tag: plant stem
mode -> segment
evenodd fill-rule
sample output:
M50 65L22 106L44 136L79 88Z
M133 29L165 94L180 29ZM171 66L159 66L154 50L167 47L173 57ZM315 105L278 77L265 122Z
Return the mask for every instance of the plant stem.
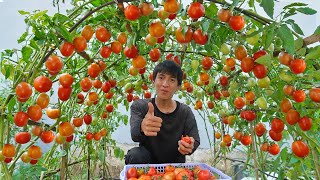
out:
M313 147L311 150L314 161L316 176L318 177L315 179L320 179L320 172L319 174L320 170L320 167L318 157L318 155L315 149Z
M251 137L252 141L252 145L253 151L252 150L254 162L255 175L257 180L259 179L258 166L256 154L257 150L256 152L255 139L255 135L254 130L253 123L251 120L250 125Z
M60 174L60 178L62 179L66 179L67 163L68 159L67 156L68 158L67 153L66 155L62 157L61 163ZM64 142L63 146L62 144L63 148L61 148L65 151L67 151L67 146Z

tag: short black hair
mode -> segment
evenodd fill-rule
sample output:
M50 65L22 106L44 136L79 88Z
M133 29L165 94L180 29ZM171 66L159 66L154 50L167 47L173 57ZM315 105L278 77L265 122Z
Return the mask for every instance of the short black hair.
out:
M153 76L153 80L155 80L158 73L161 73L168 74L176 78L177 78L178 84L180 87L182 83L183 73L181 67L175 62L171 60L165 60L156 65L155 69L154 67Z

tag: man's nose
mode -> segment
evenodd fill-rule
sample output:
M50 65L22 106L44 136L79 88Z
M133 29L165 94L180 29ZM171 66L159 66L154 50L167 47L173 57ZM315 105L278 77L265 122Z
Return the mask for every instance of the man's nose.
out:
M169 80L164 80L162 83L163 86L169 86Z

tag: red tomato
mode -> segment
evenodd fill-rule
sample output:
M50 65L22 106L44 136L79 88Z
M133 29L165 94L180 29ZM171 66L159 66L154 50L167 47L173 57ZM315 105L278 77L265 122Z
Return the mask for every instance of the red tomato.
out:
M296 141L295 140L292 144L292 152L297 156L303 158L307 156L308 156L309 152L309 148L307 144L304 142L300 140Z
M273 144L269 146L268 151L269 153L273 155L277 155L280 151L280 148L278 144Z
M212 67L213 63L213 60L209 57L204 57L201 62L203 69L208 70Z
M21 102L25 102L32 94L32 89L31 85L25 82L21 82L16 86L15 90L17 97L18 97L22 100L25 100Z
M125 16L128 20L135 20L139 18L141 14L140 10L137 6L133 5L129 5L125 8L124 12Z
M128 179L133 177L136 178L138 177L137 169L133 167L132 167L128 169L126 173L126 175Z
M199 171L198 176L198 180L208 180L209 179L211 175L209 171L204 169L203 169Z
M221 9L218 11L218 15L217 15L220 21L223 22L228 22L232 16L232 14L230 10L226 9Z
M305 90L297 90L293 91L293 92L292 96L295 101L299 103L304 101L306 97L306 95L304 91Z
M299 126L300 126L301 130L306 131L310 130L312 126L312 119L306 116L302 117L298 122Z
M87 70L88 74L91 78L95 78L98 77L101 71L100 67L97 63L93 63L89 65Z
M147 170L147 175L152 176L158 174L158 173L157 169L153 167L149 167L148 172Z
M94 137L94 136L91 132L87 132L86 135L86 140L91 141Z
M256 124L255 129L254 127L257 136L260 137L265 133L266 129L265 125L264 124L260 122L261 123Z
M113 105L111 104L107 104L106 107L106 111L108 112L112 112L113 110Z
M267 54L268 53L264 50L260 50L256 52L253 54L253 59L254 61L263 56Z
M68 73L64 73L59 76L59 81L62 86L66 88L69 87L71 87L74 80L73 76Z
M283 131L284 127L284 122L281 120L277 118L276 118L272 120L271 123L271 128L274 132L279 133L281 133Z
M286 117L286 121L289 123L287 124L294 125L299 121L300 117L300 113L297 111L293 109L291 109L287 112Z
M29 117L28 118L28 114L22 111L18 112L14 115L14 123L17 125L15 126L22 127L24 126L27 125Z
M112 52L111 48L107 46L103 46L102 48L101 46L100 53L101 57L106 58L110 57L110 56Z
M60 85L58 89L58 96L61 101L67 101L70 97L72 92L72 88L70 87L68 87L66 88L61 85Z
M83 116L83 119L86 125L87 123L87 125L91 124L92 120L92 116L89 114L87 114Z
M178 174L177 173L175 179L178 180L190 179L190 174L185 170L180 171ZM199 176L198 177L199 179Z
M193 39L195 42L196 43L201 45L205 45L206 44L208 40L208 36L207 34L203 34L201 29L196 29L198 30L194 31L193 35Z
M42 115L42 110L40 106L36 104L37 105L33 105L29 107L28 108L27 113L29 118L34 121L39 121L41 119Z
M246 23L244 18L243 17L239 15L240 16L232 16L229 21L229 25L234 31L238 31L242 30L245 25L245 23Z
M292 104L290 100L291 99L285 98L280 102L280 108L282 112L286 113L292 108Z
M67 57L73 54L74 50L74 47L72 43L65 41L61 44L60 49L60 51L63 56Z
M50 130L46 131L43 131L40 136L41 140L45 143L51 143L54 139L55 136L54 133Z
M311 100L317 103L319 103L320 101L320 88L313 88L309 90L309 95Z
M40 147L35 145L32 145L28 150L28 156L32 159L39 159L41 156L42 152Z
M270 129L272 130L269 130L269 135L271 138L272 139L275 141L280 141L282 138L282 132L278 133L277 134L274 130Z
M205 14L205 10L204 6L201 3L197 2L193 2L195 3L191 3L191 5L189 7L187 12L189 16L193 19L197 19L201 17Z
M154 48L150 50L149 55L152 62L154 62L158 61L158 60L161 56L161 52L158 48Z
M73 40L73 44L76 51L78 52L82 52L86 49L87 45L87 41L83 36L79 36L77 37Z
M83 92L88 92L91 88L92 87L92 83L91 79L87 78L84 78L80 81L80 85Z
M54 55L50 56L45 62L45 65L49 73L49 74L54 75L58 74L61 70L63 67L63 62L58 56Z
M180 8L180 6L179 2L178 2L175 0L166 0L164 3L164 11L168 12L170 14L176 14Z
M6 157L14 157L16 153L15 146L11 144L5 144L2 148L2 155Z
M128 58L135 58L138 54L138 50L136 46L134 45L133 45L130 47L126 46L124 49L124 55Z
M262 79L262 78L266 77L266 76L268 72L267 68L266 66L261 64L258 64L254 66L253 70L254 74L258 79Z
M35 78L34 81L34 87L37 91L41 93L43 92L47 92L51 89L52 85L52 82L48 77L44 76L39 76Z
M17 132L19 133L15 134L15 141L20 144L24 144L29 142L31 138L31 134L28 132Z
M245 135L243 136L242 136L241 140L240 140L242 144L246 146L250 145L252 140L250 135Z
M241 68L242 71L247 73L253 70L254 66L254 62L252 58L248 57L246 57L242 59L240 64Z
M293 73L298 74L302 73L304 72L306 68L306 64L304 60L302 59L295 59L291 61L290 64L290 68Z
M95 34L97 39L102 42L107 42L111 37L111 33L104 27L101 26L97 28Z
M63 122L59 125L58 130L61 136L63 136L68 137L72 135L74 131L74 128L70 122Z
M184 137L182 134L181 140L190 144L191 144L191 138L187 136Z

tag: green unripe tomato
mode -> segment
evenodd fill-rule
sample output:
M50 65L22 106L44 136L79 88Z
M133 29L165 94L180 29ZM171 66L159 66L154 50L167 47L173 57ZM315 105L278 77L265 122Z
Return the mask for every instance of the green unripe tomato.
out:
M191 63L191 67L194 71L195 70L199 67L199 61L197 60L192 60Z
M250 87L250 88L255 86L256 84L256 80L253 78L248 78L247 83L248 87Z
M260 97L256 100L256 105L257 103L258 107L264 110L267 109L267 102L265 98L264 97Z
M230 49L227 44L223 43L221 46L220 50L222 53L222 54L226 55L230 53Z
M267 88L270 84L270 80L268 76L265 77L261 79L258 79L257 84L260 88Z

